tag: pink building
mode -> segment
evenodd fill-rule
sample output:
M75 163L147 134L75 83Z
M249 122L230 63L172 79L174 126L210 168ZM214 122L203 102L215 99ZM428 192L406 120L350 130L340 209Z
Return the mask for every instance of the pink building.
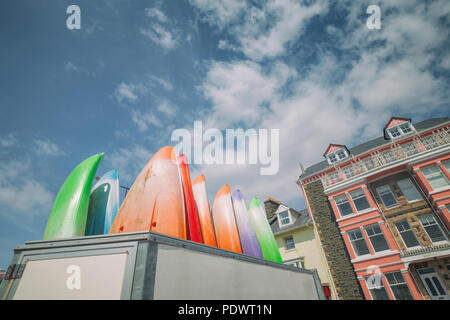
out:
M359 291L364 299L450 299L450 244L449 240L450 214L450 118L431 119L414 124L409 119L392 117L382 130L382 136L352 148L337 144L330 144L323 155L325 160L306 169L299 178L298 183L301 187L309 213L313 219L319 232L323 248L327 256L329 268L341 299L351 298ZM356 281L350 276L350 269L354 274Z

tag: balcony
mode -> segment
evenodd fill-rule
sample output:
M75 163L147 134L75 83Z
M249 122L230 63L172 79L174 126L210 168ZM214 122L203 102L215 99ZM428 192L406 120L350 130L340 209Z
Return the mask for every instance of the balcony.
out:
M417 135L411 140L405 143L397 142L393 141L389 148L385 149L381 152L376 150L358 157L353 157L350 164L343 166L335 165L335 170L331 172L321 174L319 177L326 191L342 185L351 180L364 177L383 170L383 169L395 164L401 165L421 156L423 154L430 153L444 148L450 144L449 126L433 132L427 136L421 137Z

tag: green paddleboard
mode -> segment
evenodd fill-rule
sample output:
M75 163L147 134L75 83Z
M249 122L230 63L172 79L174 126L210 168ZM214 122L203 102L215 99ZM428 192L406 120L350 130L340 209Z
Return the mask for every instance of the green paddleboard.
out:
M43 239L46 240L50 239L65 238L84 236L88 211L90 194L93 180L98 166L103 156L102 153L90 157L82 162L70 173L57 195L52 208L47 224Z
M272 231L268 222L265 212L260 203L259 199L256 197L250 201L248 208L249 217L254 229L264 259L280 263L283 263L277 244Z

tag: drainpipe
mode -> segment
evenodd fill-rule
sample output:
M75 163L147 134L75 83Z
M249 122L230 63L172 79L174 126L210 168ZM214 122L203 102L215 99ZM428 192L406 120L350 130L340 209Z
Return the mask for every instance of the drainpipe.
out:
M306 193L303 187L303 185L299 179L297 182L301 189L307 208L310 213L311 218L313 222L315 233L319 238L319 242L320 242L320 238L312 212L312 211L310 207L309 202L306 196ZM332 283L332 289L335 296L338 301L339 297L339 296L336 290L334 280L331 274L330 269L325 253L321 244L320 243L320 248L327 267L328 277L329 275L330 280Z

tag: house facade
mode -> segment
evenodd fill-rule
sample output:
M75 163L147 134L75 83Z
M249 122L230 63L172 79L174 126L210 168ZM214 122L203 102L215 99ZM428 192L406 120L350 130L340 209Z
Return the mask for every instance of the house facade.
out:
M316 229L307 210L298 211L281 203L273 198L269 198L264 202L267 216L281 255L283 263L306 269L316 269L319 277L326 297L331 300L336 299L335 289L329 272L324 254L321 248Z
M382 136L352 148L337 144L330 144L323 155L325 160L306 169L298 179L310 215L316 226L330 269L339 299L357 299L358 291L364 299L450 299L450 244L449 240L450 214L450 118L430 119L414 124L409 119L392 117L382 130ZM353 273L354 279L348 273L350 269ZM344 266L342 271L338 266Z

